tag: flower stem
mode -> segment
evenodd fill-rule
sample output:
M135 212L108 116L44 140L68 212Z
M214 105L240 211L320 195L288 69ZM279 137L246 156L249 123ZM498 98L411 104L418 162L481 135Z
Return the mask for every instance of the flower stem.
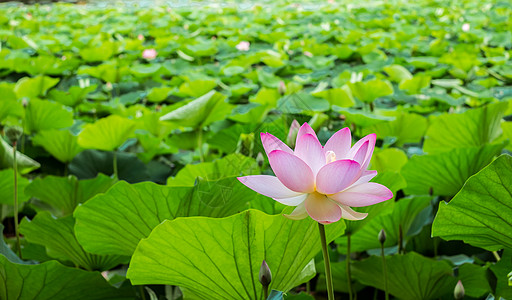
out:
M387 267L386 260L384 252L384 245L382 242L381 247L381 252L383 269L385 288L385 299L388 300L389 300L388 285Z
M328 295L328 299L330 300L334 300L334 293L332 281L331 269L328 250L324 225L320 223L318 223L319 225L319 229L321 242L324 261L325 267L325 272L327 288Z
M203 145L203 129L201 128L198 129L197 137L197 141L199 154L200 162L204 162Z
M16 237L18 254L21 259L22 259L21 245L20 240L19 230L18 209L18 196L17 163L17 156L16 158L17 150L17 143L15 140L13 143L13 163L14 185L14 217L15 233Z
M351 269L350 267L351 263L350 259L351 247L351 234L349 233L347 233L347 246L346 265L347 283L348 287L349 297L350 300L353 300L352 284L351 275Z
M114 177L117 181L118 177L119 179L118 174L117 157L117 150L114 150L113 155L113 169Z
M269 292L268 294L269 287L267 284L266 286L264 285L262 286L264 298L262 299L266 300L268 297L268 296Z

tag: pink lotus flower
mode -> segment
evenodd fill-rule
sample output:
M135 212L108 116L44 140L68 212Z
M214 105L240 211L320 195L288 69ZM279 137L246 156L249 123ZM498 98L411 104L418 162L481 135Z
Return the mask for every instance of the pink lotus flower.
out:
M157 51L154 49L145 49L142 54L142 57L145 59L150 60L155 59L157 55Z
M247 41L241 41L240 43L235 46L239 51L249 51L250 47L250 43Z
M297 134L295 151L290 148L276 137L268 133L261 133L262 144L269 159L270 164L276 176L259 175L239 177L240 182L259 193L272 198L283 204L296 207L291 214L285 216L291 219L303 219L309 216L320 223L327 224L338 221L342 218L350 220L363 220L368 214L354 211L351 207L360 207L372 205L392 198L394 194L386 187L377 183L369 182L378 172L366 170L370 162L376 139L376 134L371 134L361 139L351 147L351 133L349 128L344 128L335 133L324 146L321 145L314 131L308 124L304 123Z

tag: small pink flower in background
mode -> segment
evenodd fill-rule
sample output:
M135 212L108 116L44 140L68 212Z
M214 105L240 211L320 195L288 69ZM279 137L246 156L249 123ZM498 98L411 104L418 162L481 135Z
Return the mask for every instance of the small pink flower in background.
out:
M290 147L294 147L295 145L296 138L301 127L297 120L293 120L293 121L290 127L286 142Z
M470 24L468 23L464 23L462 26L462 31L467 32L471 31L470 30Z
M320 223L327 224L338 221L342 218L350 220L360 220L365 218L368 214L354 211L351 207L360 207L372 205L392 198L394 194L386 187L377 183L369 182L378 172L366 170L371 160L376 140L376 134L371 134L361 139L351 147L351 133L349 128L344 128L335 133L324 146L321 145L314 130L305 122L299 129L296 139L296 146L293 150L277 138L269 133L261 133L261 140L268 157L270 165L276 176L260 175L247 176L238 178L240 182L257 192L289 206L296 206L292 213L285 216L291 219L303 219L309 216Z
M140 33L137 37L138 40L143 41L145 40L144 36L141 34Z
M327 2L330 4L334 4L335 2L335 0L328 0Z
M246 41L242 41L236 45L236 48L240 51L249 51L250 47L250 42Z
M142 54L142 57L145 59L151 60L157 57L157 51L154 49L145 49Z
M308 57L313 57L313 54L312 53L308 51L304 51L303 54Z

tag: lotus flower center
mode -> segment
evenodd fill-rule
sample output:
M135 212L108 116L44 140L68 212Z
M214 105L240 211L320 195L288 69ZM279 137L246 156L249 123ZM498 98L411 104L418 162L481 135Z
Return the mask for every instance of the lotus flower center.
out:
M326 155L326 164L328 164L332 162L336 161L336 156L334 152L332 151L327 151L325 157Z

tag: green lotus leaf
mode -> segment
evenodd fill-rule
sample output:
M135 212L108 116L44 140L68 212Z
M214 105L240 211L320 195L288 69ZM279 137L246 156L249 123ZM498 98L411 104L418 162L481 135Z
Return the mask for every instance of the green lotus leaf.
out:
M405 255L386 256L388 284L389 293L399 299L436 299L448 294L453 294L453 289L457 281L453 275L451 266L445 261L437 261L433 259L424 257L414 252L410 252ZM364 260L352 263L352 272L355 279L366 285L370 285L384 291L384 277L382 263L382 258L378 256L373 256Z
M59 83L60 80L57 78L53 78L48 76L44 76L40 75L32 78L28 77L21 78L16 84L14 88L14 93L15 91L17 97L20 98L25 97L29 98L33 98L42 97L46 95L47 91Z
M14 173L13 169L6 169L0 171L0 204L4 204L14 206ZM18 198L19 204L26 201L31 197L24 192L25 188L29 183L28 179L18 175Z
M56 219L48 212L42 212L38 213L32 220L25 218L20 222L20 232L28 242L45 246L48 255L57 259L64 261L70 260L74 265L90 271L95 270L103 271L108 270L127 260L125 257L117 256L103 256L91 254L84 251L76 239L74 231L75 220L72 216Z
M77 140L78 138L70 132L66 130L45 130L38 132L33 138L33 144L41 146L53 156L63 163L69 163L77 154L83 150L78 144Z
M213 90L175 110L168 113L159 119L163 121L170 121L186 127L201 128L210 124L216 121L223 120L231 112L232 106L225 101L225 96Z
M103 278L99 272L91 272L74 268L66 267L56 261L51 261L36 265L28 265L9 262L5 256L0 255L0 279L0 298L5 299L50 300L67 300L71 299L80 300L87 300L91 299L104 300L125 300L134 299L134 292L129 288L122 288L118 289L112 286Z
M405 80L412 79L413 77L411 73L404 67L400 65L391 65L389 66L383 68L383 69L389 77L391 81L398 83L399 83Z
M218 180L226 177L239 176L254 175L259 173L259 168L255 160L256 159L239 154L231 154L211 162L207 162L196 164L191 164L187 165L177 173L175 177L167 179L167 185L172 186L194 186L197 178L208 180Z
M73 113L62 106L61 104L43 100L32 99L28 104L25 115L25 130L27 133L31 133L45 130L67 128L73 124Z
M477 147L485 145L494 141L501 133L500 123L503 116L503 112L507 109L508 102L501 102L485 106L481 108L469 110L461 114L444 114L434 119L427 130L423 150L428 153L438 153L450 150L456 148L473 147Z
M11 168L13 167L13 149L7 142L0 138L0 169ZM18 171L22 174L28 173L40 167L40 164L29 157L17 151L16 158Z
M78 145L87 149L95 149L107 151L113 151L120 147L133 132L135 128L135 122L129 119L116 115L111 115L94 122L96 123L87 124L79 135L78 138Z
M411 78L402 80L399 85L399 89L406 91L407 93L412 95L416 94L420 94L422 89L430 86L431 78L431 76L429 76L423 73L418 73Z
M410 158L408 162L403 166L401 173L407 182L407 186L404 191L409 194L428 194L431 188L435 195L453 196L461 189L467 179L491 162L495 156L499 154L503 148L505 144L493 144L480 147L462 148L456 148L450 151L441 153L424 155L416 155Z
M258 274L261 263L265 259L271 270L273 278L269 288L286 292L307 280L314 274L307 271L308 265L321 249L319 242L318 223L309 218L299 221L287 219L280 215L270 216L256 210L248 210L230 217L219 219L202 217L167 220L156 227L147 239L141 241L133 255L127 275L133 284L163 284L178 285L183 288L186 296L188 292L198 299L261 299L262 293L261 285L258 281ZM344 222L337 222L326 226L327 242L343 233Z
M510 234L512 226L509 221L512 217L512 209L510 205L512 198L511 194L512 180L512 157L508 155L502 155L488 166L467 180L461 191L448 203L441 203L432 228L432 235L441 237L447 240L461 240L472 245L493 251L505 248L512 249L512 238Z
M116 180L100 173L96 178L84 180L78 180L75 176L59 177L50 175L43 178L36 178L26 187L25 192L28 196L34 197L50 205L52 209L52 214L59 216L66 216L71 215L77 206L81 203L83 203L92 197L97 194L106 192L116 181Z
M390 82L386 80L374 79L364 82L348 83L353 95L361 101L368 103L372 102L378 98L386 96L393 94L393 88Z
M193 187L169 187L147 182L131 185L125 182L120 181L104 194L98 195L77 208L74 215L77 221L75 229L77 237L81 245L89 252L99 254L109 254L132 255L140 240L147 237L156 226L166 219L195 216L224 217L230 215L246 208L247 202L258 195L239 183L237 179L232 177L214 181L201 181Z
M379 138L392 137L396 138L397 145L401 146L406 143L419 143L427 130L428 123L426 118L418 114L401 112L391 114L396 120L383 122L367 127L363 129L363 134L376 133Z

